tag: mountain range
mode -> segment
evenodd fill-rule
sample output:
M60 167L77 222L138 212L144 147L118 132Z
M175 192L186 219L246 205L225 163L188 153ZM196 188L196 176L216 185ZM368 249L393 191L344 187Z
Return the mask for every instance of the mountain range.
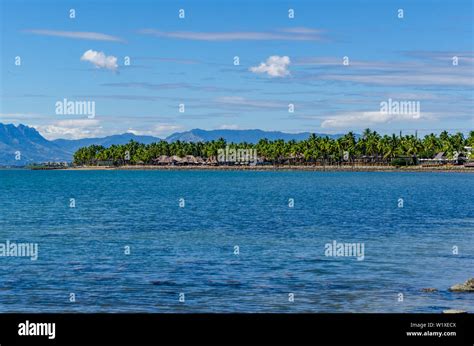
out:
M124 144L132 140L146 144L164 140L171 142L178 141L195 142L216 140L223 137L227 142L242 143L255 143L264 138L271 140L282 139L286 141L291 140L303 140L309 138L310 132L297 133L293 134L276 131L250 130L209 130L195 129L185 132L175 133L163 139L157 137L136 135L131 133L118 134L100 138L66 139L47 140L34 128L22 124L18 125L0 123L0 166L23 166L31 163L72 161L73 154L77 149L94 144L106 147L115 144ZM332 138L337 138L342 135L326 135ZM321 137L327 134L316 134Z

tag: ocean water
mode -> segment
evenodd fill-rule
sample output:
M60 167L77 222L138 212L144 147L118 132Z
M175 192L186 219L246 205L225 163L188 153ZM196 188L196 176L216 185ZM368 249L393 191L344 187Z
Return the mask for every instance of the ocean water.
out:
M337 172L167 171L47 171L3 170L0 174L0 242L37 243L39 251L36 262L27 257L0 257L0 312L334 312L439 312L450 307L474 312L474 294L448 292L448 287L474 276L474 175L452 173ZM364 244L364 257L361 261L352 256L326 257L326 244L334 242ZM437 293L422 293L421 289L428 287L437 288ZM75 208L70 208L71 198L75 199ZM294 206L289 208L289 199L294 199ZM289 293L294 294L294 302L289 301ZM75 302L70 301L71 293L75 294ZM453 246L458 248L458 254L453 254ZM184 199L184 207L180 207L180 198ZM184 303L178 300L184 292ZM128 245L131 254L124 254Z

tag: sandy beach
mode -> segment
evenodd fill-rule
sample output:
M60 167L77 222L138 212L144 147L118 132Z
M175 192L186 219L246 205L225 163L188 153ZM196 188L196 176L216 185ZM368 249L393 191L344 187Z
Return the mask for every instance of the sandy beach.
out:
M327 171L369 172L444 172L467 173L474 173L474 168L470 168L462 166L450 166L428 167L419 166L405 167L383 166L295 166L280 165L278 166L270 165L248 166L168 166L146 165L127 165L125 166L82 166L65 168L60 170L69 170L73 171L88 170L173 170L195 170L228 171Z

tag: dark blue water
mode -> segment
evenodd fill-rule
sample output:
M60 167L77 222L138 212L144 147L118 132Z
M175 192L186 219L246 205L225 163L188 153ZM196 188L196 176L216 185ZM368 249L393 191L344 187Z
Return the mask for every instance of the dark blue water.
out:
M447 292L448 287L474 276L474 175L448 173L256 172L185 171L36 171L0 170L0 241L39 243L39 256L37 262L25 257L0 257L0 312L440 312L444 309L453 308L474 312L474 294ZM333 241L364 244L364 261L352 257L325 257L325 244ZM438 292L425 294L419 290L425 287L437 288ZM185 208L179 208L179 198L185 198ZM76 207L70 209L70 197L75 199ZM69 302L70 293L75 293L76 302ZM289 302L288 293L294 293L295 302ZM124 253L124 246L130 246L130 256ZM287 206L290 198L294 199L294 208ZM403 198L403 208L398 207L398 198ZM234 246L239 246L240 254L234 255ZM179 293L184 293L185 301L179 302ZM459 254L453 254L453 246L458 246ZM403 293L403 302L398 301L399 293Z

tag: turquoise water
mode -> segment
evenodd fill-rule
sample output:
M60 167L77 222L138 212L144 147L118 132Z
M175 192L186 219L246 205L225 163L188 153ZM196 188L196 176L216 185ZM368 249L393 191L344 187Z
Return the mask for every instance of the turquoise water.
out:
M474 294L447 292L448 287L474 276L474 175L449 173L272 172L206 171L40 171L2 170L0 174L0 242L37 243L39 247L38 259L33 261L26 257L0 257L0 312L402 312L440 312L444 309L453 308L474 312ZM333 242L364 243L364 259L325 256L325 244ZM424 293L419 290L425 287L437 288L438 292ZM75 198L75 208L70 208L70 198ZM76 302L70 302L70 293L75 293ZM294 208L287 206L290 198L294 199ZM179 302L179 293L184 293L185 301ZM294 302L288 301L289 293L294 293ZM179 208L180 198L184 199L185 207ZM130 247L130 255L124 254L126 245ZM458 246L459 254L453 254L453 246ZM399 198L403 198L403 208L398 207ZM398 301L399 293L403 293L403 302ZM239 254L234 254L235 246L239 246Z

